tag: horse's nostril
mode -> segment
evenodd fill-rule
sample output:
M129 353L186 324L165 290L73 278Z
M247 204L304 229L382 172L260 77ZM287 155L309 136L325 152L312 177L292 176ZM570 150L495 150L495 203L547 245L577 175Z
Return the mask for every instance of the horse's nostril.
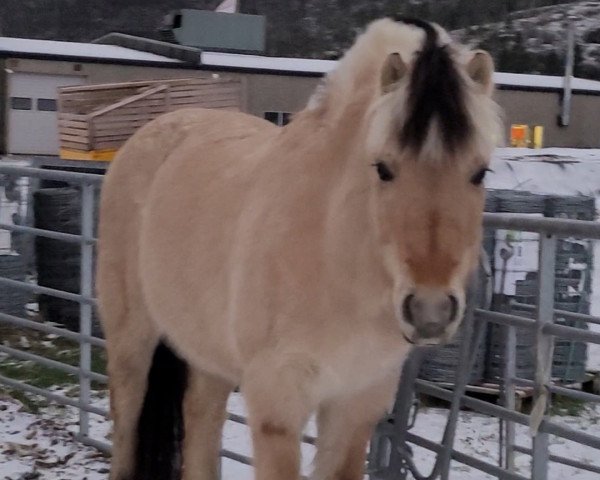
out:
M405 299L403 303L403 314L406 321L411 324L414 324L414 317L411 308L411 303L415 295L411 294L405 298Z
M432 336L434 330L432 325L438 325L442 330L457 319L459 308L459 302L457 297L441 291L434 292L425 291L407 295L402 304L402 311L405 322L413 326L425 337Z
M449 321L451 322L455 320L458 313L458 300L454 295L450 295L448 296L450 303L450 312Z

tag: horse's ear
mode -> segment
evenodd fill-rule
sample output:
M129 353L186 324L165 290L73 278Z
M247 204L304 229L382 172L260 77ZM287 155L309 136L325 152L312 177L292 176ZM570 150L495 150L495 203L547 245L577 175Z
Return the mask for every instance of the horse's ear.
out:
M399 53L390 53L388 56L384 64L381 75L381 87L383 93L387 93L393 90L398 82L407 74L408 68Z
M493 81L494 63L490 54L483 50L477 50L467 65L466 69L469 76L474 82L482 86L483 90L487 95L491 95L493 91Z

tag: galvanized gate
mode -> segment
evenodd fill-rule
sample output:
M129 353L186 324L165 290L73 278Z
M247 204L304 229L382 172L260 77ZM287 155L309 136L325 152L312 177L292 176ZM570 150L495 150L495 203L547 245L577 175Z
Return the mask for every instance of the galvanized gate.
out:
M450 462L459 462L495 478L515 480L546 480L550 462L557 462L591 472L600 473L600 467L549 454L549 435L556 435L600 450L600 438L552 422L546 414L552 394L558 394L590 402L600 402L600 396L555 385L551 377L552 354L555 336L600 345L600 333L554 323L555 318L571 318L600 325L600 318L554 309L554 264L558 238L570 237L600 240L600 224L593 222L528 217L510 214L485 214L485 228L536 232L540 234L538 305L534 319L498 311L470 308L465 321L463 339L459 353L459 365L454 386L450 389L417 378L424 352L418 349L406 364L394 411L379 426L372 443L367 472L372 480L456 478L450 475ZM111 447L90 434L90 414L107 418L108 412L91 403L92 383L106 384L106 375L92 371L91 348L104 348L104 340L92 335L93 310L96 305L93 296L94 220L94 193L101 185L103 176L89 174L4 166L0 165L0 175L20 178L53 180L76 186L81 191L81 230L79 234L64 233L20 225L0 223L0 228L25 235L54 239L80 245L80 292L76 293L40 286L32 279L22 281L0 278L0 286L23 289L34 295L44 294L79 303L80 332L76 333L44 322L0 312L0 323L56 335L79 343L79 363L76 367L13 347L0 344L0 354L37 363L78 376L79 396L75 399L1 375L0 382L11 388L42 396L57 403L75 407L80 411L78 441L105 451ZM503 383L503 405L496 405L466 396L465 391L468 373L474 361L477 346L483 339L486 322L502 325L506 334L505 350L506 360ZM486 462L458 451L453 447L460 407L466 407L500 419L502 423L502 439L497 462ZM415 409L415 394L424 394L451 402L442 443L437 443L410 432ZM535 375L533 380L518 378L515 367L516 328L528 329L536 334ZM515 388L520 385L532 386L534 390L533 411L528 415L515 410ZM431 451L430 472L420 472L414 464L411 445L423 447ZM533 435L533 448L529 449L515 443L515 424L528 425ZM530 475L525 476L515 471L514 458L516 452L531 454L533 461ZM252 459L237 452L222 450L222 456L248 465ZM229 418L234 422L246 423L242 416L231 414ZM306 435L303 441L314 444L315 438Z
M566 236L600 240L600 223L585 221L529 217L510 214L485 214L485 227L535 232L540 234L538 306L534 319L496 311L470 308L465 321L465 339L461 345L458 374L454 389L450 390L417 378L418 368L424 353L416 351L404 370L403 387L399 389L394 411L380 426L372 444L371 457L372 478L384 480L411 478L418 480L441 478L450 479L450 462L455 461L500 479L515 480L547 480L551 462L556 462L596 474L600 473L600 466L592 465L556 455L549 455L549 436L554 435L600 450L600 438L550 421L546 414L552 393L589 402L600 402L600 396L556 385L551 378L554 337L600 344L600 333L564 325L555 325L554 319L559 317L600 324L600 318L589 315L554 309L555 264L557 240ZM506 360L503 382L503 405L496 405L465 395L467 376L475 360L487 321L504 327ZM454 441L459 410L461 406L498 418L503 422L499 455L496 463L486 462L454 450ZM411 432L415 392L451 402L447 424L442 442L437 444ZM536 341L535 358L535 375L533 381L517 377L515 367L517 327L535 332ZM534 387L532 412L528 415L515 410L515 387L520 385ZM431 450L435 455L431 470L424 473L417 469L412 459L411 444ZM516 472L514 461L516 451L533 456L530 476L525 476ZM515 424L529 426L533 440L533 449L515 444ZM499 298L496 307L505 303L506 299ZM407 383L413 385L413 389L405 388Z

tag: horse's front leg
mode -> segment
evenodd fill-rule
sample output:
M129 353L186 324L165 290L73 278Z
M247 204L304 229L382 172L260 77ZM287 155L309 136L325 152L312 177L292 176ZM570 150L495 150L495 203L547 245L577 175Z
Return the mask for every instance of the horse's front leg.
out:
M364 476L367 446L376 424L392 405L399 377L398 372L394 371L385 378L363 391L342 396L325 402L318 407L318 428L317 451L315 462L315 470L310 480L362 480Z
M300 476L300 442L303 429L310 414L315 408L313 388L319 369L310 359L300 355L288 355L272 352L264 352L250 363L243 376L242 389L248 410L248 418L253 440L255 480L298 480Z

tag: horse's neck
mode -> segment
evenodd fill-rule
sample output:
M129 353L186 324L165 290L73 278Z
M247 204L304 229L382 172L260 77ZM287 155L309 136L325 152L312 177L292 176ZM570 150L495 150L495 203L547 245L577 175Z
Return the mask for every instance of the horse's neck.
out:
M373 175L365 149L367 130L366 120L370 107L379 95L379 76L380 66L377 61L363 62L359 65L352 59L345 59L338 69L332 73L306 109L302 112L287 126L285 151L295 151L295 155L286 160L291 163L286 168L297 168L299 161L315 176L315 180L328 186L322 189L323 198L320 203L328 208L326 227L327 246L326 251L327 263L342 273L373 267L376 262L372 252L377 249L369 200L370 180L369 175Z

